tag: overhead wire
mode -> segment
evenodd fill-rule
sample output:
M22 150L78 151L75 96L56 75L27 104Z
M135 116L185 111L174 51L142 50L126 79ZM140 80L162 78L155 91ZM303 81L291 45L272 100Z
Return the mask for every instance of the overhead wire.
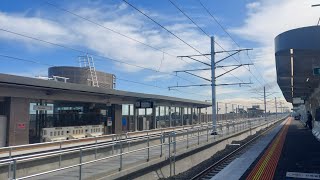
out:
M180 8L171 0L167 0L177 9L185 16L201 31L207 36L210 38L212 37L202 29L193 19L189 16ZM243 83L244 83L244 81L234 75L232 74L234 73L230 73L232 76ZM213 42L218 45L222 50L227 51L216 41ZM227 70L226 69L222 67L223 70L227 72ZM205 56L208 60L209 58ZM201 52L200 54L202 54Z
M27 58L22 58L14 56L2 54L0 54L0 57L7 58L7 59L16 60L29 63L37 64L46 66L50 67L54 67L56 65L51 64L43 63L39 61L35 60L25 59ZM127 82L141 85L146 86L162 89L168 90L168 88L150 84L140 82L126 79L117 77L116 76L116 80L124 81ZM184 94L191 94L201 96L203 97L203 94L199 94L191 92L185 91L177 91Z
M201 31L207 36L210 38L211 38L209 34L204 31L193 19L189 16L177 5L171 0L167 0L177 9L185 16ZM236 42L235 41L232 37L226 30L216 19L213 15L212 16L224 31L226 32L239 48L241 48L239 44ZM246 68L250 73L257 81L259 83L262 85L263 85L258 79L250 70ZM214 43L218 45L222 50L226 51L218 42L214 41ZM235 58L236 57L231 56L229 52L227 52L231 57L241 64L241 62ZM230 74L234 77L240 81L243 82L241 79L235 76L231 73ZM205 8L210 15L212 14L204 7L204 6L201 2L200 0L199 0L200 4ZM250 58L252 65L253 63L252 61L248 54L249 60ZM222 69L226 71L223 67ZM264 81L265 81L262 76L261 76ZM251 87L250 84L249 87Z
M43 0L45 3L53 7L58 10L65 12L83 20L98 26L104 29L117 34L131 40L139 43L143 45L151 48L155 50L159 51L163 53L163 56L161 60L160 66L158 70L159 72L164 60L164 54L174 57L177 57L161 49L153 46L149 44L145 43L127 35L115 30L108 27L90 19L80 15L71 11L61 7L46 0ZM193 83L195 82L190 81L187 79L177 75L176 73L175 76L186 81L188 81ZM179 60L180 60L188 64L190 64L182 58L179 58Z
M80 50L75 48L60 44L44 40L34 37L19 33L11 31L6 29L0 28L0 32L1 31L12 34L22 37L30 39L36 41L48 44L73 51L76 52L84 54L88 54L88 52L83 50ZM161 71L147 67L130 63L124 61L102 56L98 54L90 52L89 54L96 57L104 59L110 61L116 62L122 64L124 64L142 69L164 74L167 74L171 76L177 77L184 80L189 82L194 83L194 82L182 77L175 74Z
M20 58L8 55L0 54L0 57L3 57L9 59L20 61L31 63L36 64L38 64L51 67L54 66L55 66L55 65L44 63L42 63L38 61L33 60L29 60L22 58Z
M235 40L231 35L226 29L209 10L209 9L205 7L203 3L202 4L201 0L198 0L198 1L200 4L210 16L218 25L229 37L240 49L241 47ZM250 54L247 54L248 58L255 68L262 80L266 83L266 81L260 73L249 55ZM247 69L253 76L257 81L258 82L262 85L262 84L253 74L249 69Z
M135 6L127 1L128 0L121 0L124 2L128 5L130 6L141 14L143 15L150 20L166 31L170 34L175 37L188 46L194 50L201 55L205 57L210 60L208 57L207 57L197 49L178 36L168 29L155 20L145 13L143 12ZM233 77L244 83L243 81L231 73L230 73ZM226 71L223 67L222 69L224 69Z
M200 54L203 55L203 53L202 53L194 47L178 36L168 29L152 18L145 13L143 12L132 4L130 3L126 0L121 0L124 2L128 5L130 6L141 14L143 15L156 24L166 31L170 34L175 37L188 46Z
M61 7L46 0L43 0L45 3L56 9L72 15L83 20L98 26L104 29L119 35L125 38L129 39L145 46L155 50L163 53L170 56L175 57L175 56L161 49L141 41L137 39L125 34L111 28L97 22L85 17L71 11ZM185 63L189 63L183 60L181 61L184 61Z
M117 34L134 41L144 45L153 49L161 52L168 55L173 56L175 56L160 49L140 41L136 39L124 34L103 25L99 23L84 17L71 11L60 7L48 1L44 0L45 3L57 9L73 15L81 19L96 25L101 27L112 32ZM174 34L166 28L159 23L156 23L158 22L152 20L152 18L148 18L166 30L177 38L182 41L190 47L197 51L197 52L201 54L201 52L194 48L183 40ZM129 5L137 10L141 13L148 17L148 16L141 11L130 4ZM180 60L181 60L187 63L186 61L181 58ZM183 78L181 79L188 81L187 79ZM175 76L182 78L176 74ZM243 81L236 77L239 80L243 82ZM126 0L125 2L128 4L128 3ZM192 20L190 17L189 19L192 21ZM206 32L202 30L204 33ZM196 24L195 21L194 23ZM198 25L197 26L200 28ZM209 36L208 33L207 35ZM218 45L220 46L219 43Z

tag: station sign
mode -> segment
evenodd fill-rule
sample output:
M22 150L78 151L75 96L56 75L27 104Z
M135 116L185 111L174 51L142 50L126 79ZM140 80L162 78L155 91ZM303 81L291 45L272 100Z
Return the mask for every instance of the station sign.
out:
M152 108L153 106L153 102L149 101L138 101L135 103L135 107L138 108Z
M299 97L300 98L293 98L292 104L296 104L294 105L300 104L304 104L304 100L303 99Z
M17 128L20 129L25 129L26 128L26 124L24 123L17 123Z
M53 110L53 107L51 106L38 105L34 105L33 108L33 110L42 111L49 111Z
M112 118L110 117L108 117L107 122L107 126L112 126Z

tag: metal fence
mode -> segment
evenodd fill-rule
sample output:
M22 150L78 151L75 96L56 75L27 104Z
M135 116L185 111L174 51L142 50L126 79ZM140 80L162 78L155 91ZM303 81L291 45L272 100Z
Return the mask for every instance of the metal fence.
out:
M280 119L284 118L286 114L275 116L268 116L267 119L263 118L240 119L224 121L217 124L218 135L211 136L212 125L210 123L206 124L201 124L190 126L183 126L179 128L138 132L147 134L140 136L134 134L122 136L114 136L110 141L100 142L96 138L94 144L84 146L67 148L62 146L63 142L58 143L60 146L58 150L33 154L29 155L13 156L14 148L18 149L22 147L30 147L30 145L1 148L0 151L8 150L9 155L6 159L0 160L0 167L7 167L7 175L8 179L30 179L43 178L47 179L58 174L67 174L73 173L75 179L81 179L90 176L86 171L86 166L94 167L99 165L99 163L107 164L111 165L109 169L104 169L103 172L116 172L130 167L130 163L128 163L128 158L133 157L136 161L131 160L131 164L142 164L151 160L149 159L156 159L163 158L163 160L169 160L170 164L170 175L175 174L175 156L181 152L186 151L191 147L195 147L205 143L212 142L217 139L259 126L273 123ZM55 158L56 167L38 172L30 173L19 166L27 162L40 160L49 158ZM62 158L73 155L74 157L73 163L68 165L63 165L65 160ZM104 155L98 152L106 152L106 148L110 155ZM141 154L140 160L135 154ZM88 154L93 155L91 158L88 158ZM42 143L48 145L54 143ZM97 169L95 173L100 173Z

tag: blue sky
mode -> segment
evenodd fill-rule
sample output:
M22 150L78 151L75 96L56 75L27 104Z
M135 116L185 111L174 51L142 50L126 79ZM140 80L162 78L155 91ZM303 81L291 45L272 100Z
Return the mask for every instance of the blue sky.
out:
M173 96L201 100L206 100L211 98L210 87L201 87L178 89L180 91L167 91L168 86L206 83L205 81L183 74L179 74L181 78L170 75L175 70L206 67L187 59L182 60L174 56L181 55L198 54L196 52L143 16L120 0L115 0L49 1L54 4L104 26L103 28L55 8L42 0L26 0L22 2L17 0L2 0L0 6L0 72L32 77L39 75L46 76L48 65L64 66L78 66L77 57L86 52L93 55L98 70L113 73L117 76L117 89L124 90ZM315 1L301 2L301 0L244 0L236 1L214 0L200 0L202 2L242 48L255 48L249 52L249 58L246 51L226 61L222 64L238 64L237 60L243 63L255 62L255 67L245 68L240 68L231 74L219 78L217 83L227 83L244 81L255 83L249 87L230 86L217 88L218 101L235 102L247 105L259 102L249 98L257 95L251 94L252 88L261 89L262 85L268 83L272 90L280 92L275 82L276 78L275 71L273 48L273 40L276 35L289 29L316 24L320 11L310 7ZM195 26L167 0L127 0L198 50L202 53L209 53L210 47L210 39ZM200 5L198 0L174 0L172 1L194 20L207 34L215 35L217 42L225 49L237 49L237 46ZM67 47L63 48L15 35L5 31L10 31ZM39 63L30 63L3 57L4 55L36 61ZM167 53L165 54L129 39L133 38ZM161 71L161 73L139 68L131 65L141 66L155 70ZM209 72L201 72L198 74L210 78ZM119 60L129 64L117 63L109 59ZM220 74L229 69L219 69L216 74ZM111 31L106 28L119 32L127 37L122 36ZM275 97L282 97L281 93L276 93ZM221 58L226 55L218 55L217 59ZM209 59L199 58L205 62ZM128 81L138 82L143 84L132 83ZM69 50L71 48L82 51ZM215 50L220 50L218 46ZM141 84L153 85L147 86Z

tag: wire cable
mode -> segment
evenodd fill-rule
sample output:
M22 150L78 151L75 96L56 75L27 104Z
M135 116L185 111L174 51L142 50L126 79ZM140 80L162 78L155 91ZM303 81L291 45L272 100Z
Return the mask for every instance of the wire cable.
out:
M167 31L167 32L175 37L191 48L200 54L203 55L201 52L188 43L178 36L162 25L149 16L133 5L127 1L125 0L121 0L124 2L140 13L156 24L162 28L163 29Z
M19 61L31 63L36 64L38 64L51 67L56 66L52 64L42 63L40 61L27 59L13 56L10 55L0 54L0 57L2 57L13 60L17 60ZM168 88L167 87L163 87L155 85L144 83L130 80L117 77L115 78L118 80L123 81L136 84L152 87L162 89L168 90ZM180 93L187 94L192 94L197 95L203 97L203 94L199 94L191 92L185 91L179 91Z
M201 1L202 0L198 0L199 3L218 25L229 37L240 49L241 47L234 39L231 35L222 25L208 9L204 5ZM253 65L258 73L261 77L264 82L266 83L265 79L263 77L260 73L249 55L248 53L247 55L250 61ZM256 78L251 71L247 69L252 75ZM261 82L256 79L261 85L263 84Z
M173 73L171 73L159 71L155 69L150 68L134 64L128 63L124 61L119 60L103 56L100 55L95 53L88 53L87 51L81 50L71 47L59 44L44 40L34 37L33 37L23 34L11 31L6 29L0 28L0 32L1 31L12 34L22 37L30 39L36 41L52 45L53 46L55 46L66 49L83 54L89 54L96 57L104 59L110 61L116 62L122 64L124 64L142 69L148 70L151 71L158 73L167 74L171 76L177 77L186 81L193 83L196 83L187 79L177 75Z
M163 29L167 31L167 32L175 37L188 46L197 52L201 55L205 57L210 60L210 59L194 47L175 34L162 25L158 22L149 16L145 13L143 12L132 4L127 1L128 0L121 0L124 2L140 13ZM233 77L244 83L244 81L243 81L231 73L230 73ZM198 25L195 26L199 27ZM223 67L222 69L224 69L226 71Z
M180 8L171 0L167 0L177 9L185 16L199 29L207 36L210 38L211 38L209 34L204 31L193 19L189 16ZM237 77L232 74L234 73L230 73L232 76L243 83L244 83L244 81ZM226 51L218 42L214 41L214 43L218 45L222 50ZM223 70L227 72L227 70L226 69L222 67ZM206 55L205 57L207 58ZM241 64L240 61L239 63Z
M44 63L42 63L38 61L33 60L29 60L21 58L11 56L2 54L0 54L0 57L3 57L9 59L20 61L27 62L29 63L38 64L51 67L54 66L55 66L55 65Z

